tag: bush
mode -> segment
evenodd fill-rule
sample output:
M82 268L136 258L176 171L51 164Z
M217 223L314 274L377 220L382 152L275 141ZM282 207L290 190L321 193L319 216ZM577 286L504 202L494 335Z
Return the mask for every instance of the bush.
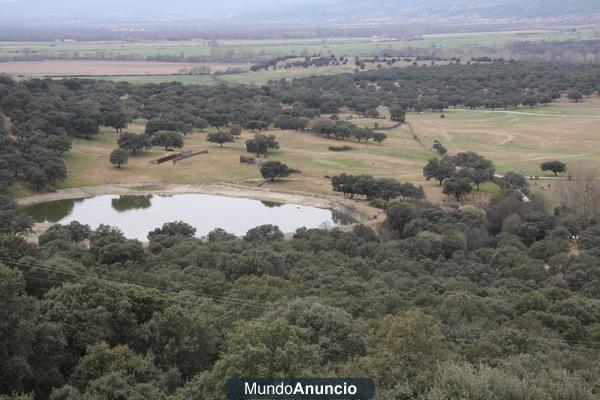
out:
M265 241L270 241L283 240L284 236L278 226L268 224L256 227L249 230L244 237L244 240L248 242Z
M110 163L117 166L117 168L121 168L122 165L127 164L128 160L128 152L122 149L116 149L111 152L110 157Z
M348 146L330 146L327 148L331 151L334 151L339 152L348 151L352 150L352 147Z

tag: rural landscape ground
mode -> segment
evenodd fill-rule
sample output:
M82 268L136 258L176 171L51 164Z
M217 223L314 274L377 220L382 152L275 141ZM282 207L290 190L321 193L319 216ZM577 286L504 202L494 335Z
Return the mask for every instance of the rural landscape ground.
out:
M417 65L429 65L431 54L441 59L459 56L466 60L488 54L492 49L495 58L510 58L515 57L512 47L515 43L543 43L549 41L579 41L600 38L600 32L594 27L571 32L560 30L535 30L438 34L432 34L406 38L390 36L357 38L263 39L231 40L107 41L88 42L68 41L46 42L0 42L0 59L8 62L0 62L0 73L6 73L21 79L29 77L55 77L74 76L140 83L180 82L187 84L213 84L217 82L264 84L270 80L285 79L315 75L327 75L354 71L356 67L353 62L355 57L368 58L375 54L391 54L406 53L414 57L408 62L399 62L393 66L410 66L417 55L428 55L424 61L417 61ZM300 59L308 55L328 56L333 55L349 57L351 62L347 64L305 68L273 69L248 72L252 60L296 56ZM212 74L194 75L181 74L181 69L198 65L210 66ZM376 69L382 63L366 63L365 69ZM220 74L229 68L239 69L239 72ZM571 52L568 57L575 57Z
M291 381L305 388L350 387L359 377L369 393L342 397L378 400L600 400L600 2L592 0L261 0L255 3L242 0L62 0L0 0L0 400L196 400L291 399L275 392ZM263 391L237 396L257 379L268 379ZM333 399L312 394L295 400Z
M166 154L158 148L131 157L126 168L116 169L108 161L109 152L116 147L118 134L110 128L103 128L100 135L89 140L76 139L71 152L64 157L69 173L67 180L58 184L58 189L113 184L159 185L174 184L201 184L225 182L244 184L272 189L332 194L329 177L343 173L356 175L365 174L424 185L429 200L438 203L453 202L442 194L438 184L423 178L423 166L435 155L431 147L436 140L444 144L451 154L467 151L475 151L494 161L499 175L511 171L532 177L551 177L553 173L539 171L542 162L558 158L572 166L581 165L591 166L600 165L600 137L595 133L600 122L600 97L591 97L577 104L564 98L548 106L522 107L512 110L481 110L451 109L443 112L408 113L407 123L399 127L388 119L362 118L350 113L339 115L362 127L380 127L389 138L380 145L372 142L361 144L349 140L341 142L295 131L283 131L272 128L267 133L276 135L282 149L269 152L269 160L281 161L301 172L283 180L272 183L266 182L261 178L258 167L239 163L239 156L245 154L244 141L254 136L254 132L244 130L241 137L223 146L205 142L208 132L217 130L196 131L187 135L183 150L196 150L208 149L208 154L200 155L175 164L151 165L150 161ZM471 201L480 205L499 189L495 184L488 183L472 195ZM532 181L532 189L543 192L553 204L552 181ZM139 120L133 122L126 130L137 133L144 132L145 121ZM331 152L327 147L345 143L353 148L347 152ZM32 194L25 186L15 186L13 193L20 196Z

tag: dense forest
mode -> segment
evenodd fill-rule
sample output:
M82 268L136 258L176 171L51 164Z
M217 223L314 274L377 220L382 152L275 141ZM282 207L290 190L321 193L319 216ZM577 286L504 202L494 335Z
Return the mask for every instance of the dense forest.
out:
M37 79L17 82L0 75L0 191L4 191L16 181L24 181L37 190L45 189L68 175L60 156L70 150L73 137L89 139L98 134L101 126L111 126L121 133L134 118L147 119L146 138L140 138L140 142L160 145L162 140L152 137L161 131L178 132L184 136L195 129L201 130L210 126L220 129L224 127L262 130L273 127L311 132L340 140L350 139L383 141L385 136L369 130L357 129L354 125L318 117L333 115L345 110L371 117L379 117L382 105L389 108L392 119L402 123L406 111L442 111L448 107L491 108L507 108L549 103L566 93L574 102L599 91L600 71L593 65L570 66L554 64L530 64L499 61L485 64L394 68L338 75L276 81L260 87L236 85L197 86L174 83L138 85L92 80L67 79L58 81Z
M104 225L95 230L77 223L53 226L33 245L11 231L0 234L0 317L0 392L8 399L223 399L222 385L226 377L296 377L309 376L370 377L377 381L378 399L537 399L574 400L597 399L600 393L600 226L546 213L543 202L524 202L508 193L495 197L485 209L466 206L459 209L444 209L424 203L386 202L387 226L393 238L382 243L371 229L358 224L351 232L301 228L287 241L276 226L259 226L239 239L218 228L203 239L194 238L195 229L184 223L169 223L148 233L149 245L125 238L119 230ZM17 221L20 214L6 197L2 199L0 218L5 222Z
M0 195L0 399L98 400L103 399L224 400L223 383L227 377L369 377L377 382L377 399L480 399L583 400L600 398L600 222L587 203L579 210L577 202L552 210L533 194L526 202L527 182L520 176L507 174L499 183L502 190L484 207L440 208L424 201L421 187L365 176L340 175L332 179L332 189L352 198L364 197L385 210L384 237L359 224L350 231L300 228L288 241L276 226L262 225L238 238L220 228L199 239L194 228L182 222L171 222L148 233L148 243L126 238L118 229L103 225L94 230L77 222L51 226L34 245L23 238L32 225L9 197ZM381 105L388 107L394 120L403 121L406 110L442 110L448 107L512 107L534 98L539 102L566 92L583 96L597 92L600 72L592 66L571 67L541 64L493 63L381 70L336 76L273 82L264 86L186 86L178 84L136 85L88 80L33 80L17 82L0 77L0 107L3 117L0 134L0 189L6 191L18 179L41 191L67 175L60 155L69 151L72 138L93 138L104 125L122 132L133 118L148 119L143 139L151 143L168 132L184 135L207 127L261 129L288 124L286 128L349 141L346 125L324 123L324 117L346 108L358 114L376 113ZM438 180L446 162L461 168L455 179L474 172L493 176L494 164L470 152L424 164L424 176ZM136 138L123 132L121 142L128 151L136 151Z

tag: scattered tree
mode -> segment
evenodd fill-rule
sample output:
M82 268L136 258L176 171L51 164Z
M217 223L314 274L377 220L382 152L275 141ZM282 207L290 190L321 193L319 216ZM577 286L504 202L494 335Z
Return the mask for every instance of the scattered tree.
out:
M151 140L152 145L156 146L160 146L164 147L166 151L173 148L179 148L183 147L183 136L177 132L171 131L160 131L153 136Z
M287 165L282 163L278 161L268 161L261 164L260 170L261 174L264 179L268 179L272 182L277 178L282 177L286 177L290 175L292 171L290 169Z
M116 149L111 152L110 157L110 163L117 166L117 168L121 168L122 165L127 164L128 160L128 152L122 149Z
M390 116L391 120L396 121L403 123L405 122L406 118L406 109L398 105L393 105L395 106L390 107Z
M571 100L575 100L573 101L578 102L583 99L583 94L578 90L570 90L568 93L568 98Z
M126 132L121 133L117 141L119 148L126 150L134 155L139 152L151 147L150 136L146 134L137 134Z
M207 139L208 142L217 143L219 144L222 149L224 143L228 143L235 142L234 136L229 132L224 132L218 131L216 132L212 132L208 134Z
M455 165L454 165L445 159L434 159L429 160L428 164L423 168L423 174L426 180L436 179L441 186L444 180L450 177L455 173L456 169Z
M379 144L380 144L385 140L387 139L387 135L385 133L379 132L374 132L372 136L373 140Z
M463 196L468 194L472 192L472 188L471 181L467 178L455 177L451 177L443 180L443 193L449 196L454 196L458 202Z
M542 163L540 167L542 171L550 171L554 173L554 177L558 175L558 173L562 173L566 172L567 168L566 164L560 161L554 160L555 161L550 161Z
M250 139L245 142L246 151L250 153L255 153L259 157L262 155L266 155L269 149L279 149L279 144L273 134L268 136L260 134L256 134L254 139Z

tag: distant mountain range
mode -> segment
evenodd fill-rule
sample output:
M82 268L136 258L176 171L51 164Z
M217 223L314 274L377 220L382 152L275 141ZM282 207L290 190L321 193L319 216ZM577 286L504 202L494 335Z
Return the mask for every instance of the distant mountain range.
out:
M255 1L229 0L216 1L196 0L64 0L60 1L44 0L0 0L0 21L67 21L71 22L97 20L130 21L144 23L159 23L177 20L240 23L259 23L336 24L369 23L392 21L410 24L436 22L465 23L483 21L505 21L509 20L567 18L575 16L582 18L600 14L600 0L413 0L259 0Z

